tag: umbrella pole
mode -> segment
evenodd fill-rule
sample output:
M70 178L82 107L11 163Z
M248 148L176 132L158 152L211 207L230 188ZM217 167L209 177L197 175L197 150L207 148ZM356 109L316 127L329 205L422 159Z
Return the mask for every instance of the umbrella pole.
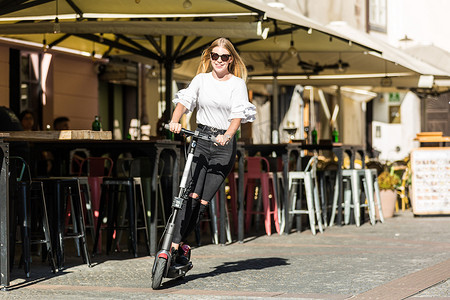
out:
M166 112L167 116L165 116L167 120L170 120L171 116L171 111L172 111L171 107L172 99L172 89L173 71L173 67L174 63L172 55L173 49L173 37L171 36L166 36L166 58L164 62L165 74L165 78L166 92L165 90Z
M272 109L273 113L272 120L272 143L274 144L278 144L279 142L279 130L278 132L279 120L278 116L279 114L278 91L278 78L277 80L278 67L274 66L273 85L273 94Z

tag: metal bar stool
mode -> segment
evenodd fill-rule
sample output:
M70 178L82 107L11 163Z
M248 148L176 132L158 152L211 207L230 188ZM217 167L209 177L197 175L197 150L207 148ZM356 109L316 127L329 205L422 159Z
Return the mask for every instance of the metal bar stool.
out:
M278 220L281 232L284 232L285 220L284 200L283 202L284 194L284 186L283 163L281 157L270 157L266 159L268 159L270 167L271 172L269 174L269 178L272 180L273 184L274 193L276 197Z
M315 171L317 163L317 156L313 156L309 161L304 171L292 171L288 173L288 185L290 197L289 198L289 213L287 225L289 230L292 227L293 215L300 214L308 214L309 217L310 229L314 236L316 233L316 218L319 231L323 233L323 227L321 215L321 210L319 200L318 186L316 178L316 173ZM297 194L297 189L300 185L303 180L305 190L306 202L307 206L306 210L296 206L297 204L302 202L300 200L302 196Z
M117 160L116 167L119 177L127 177L140 178L140 182L142 187L144 200L146 221L150 248L150 256L156 252L157 238L157 228L164 228L167 221L166 214L168 207L165 202L167 193L166 184L171 181L177 176L173 174L177 168L177 161L173 157L173 153L169 151L161 151L157 150L156 160L152 160L147 157L122 157ZM121 220L124 221L126 212L124 208L122 211ZM123 231L118 231L118 240L120 240ZM173 159L173 163L168 158Z
M114 164L112 159L108 157L87 157L86 159L82 160L77 173L81 188L84 202L86 208L85 212L87 213L88 225L85 227L90 229L93 242L95 239L95 229L98 221L99 213L101 186L104 177L110 177L111 175ZM98 245L97 251L101 253L101 242ZM101 233L100 238L101 240Z
M231 171L227 178L229 189L229 196L231 209L232 219L233 229L236 233L238 230L238 201L237 197L238 193L237 189L238 183L237 184L238 176L238 172Z
M327 227L329 222L328 221L330 217L331 205L332 205L333 193L335 185L335 180L337 180L337 170L324 169L319 171L317 171L317 175L319 187L320 201L322 211L322 215L323 223L324 227Z
M231 243L232 239L229 219L228 206L226 202L224 203L225 211L224 215L221 211L221 193L225 193L225 184L223 183L213 199L211 199L209 207L209 212L210 219L203 219L203 221L209 221L211 233L212 243L219 244L219 218L224 216L225 220L225 230L226 238L227 242ZM195 236L197 245L201 246L201 241L200 226L195 227Z
M131 244L131 251L136 258L137 256L137 244L138 230L145 230L145 241L148 254L150 250L147 222L145 214L146 211L144 201L141 181L139 177L131 177L127 178L103 178L99 212L99 218L100 222L97 222L96 235L92 254L96 254L97 244L98 246L101 225L106 215L107 223L107 247L106 251L108 255L112 247L112 241L114 237L114 233L118 230L128 230ZM126 208L128 215L128 226L123 226L118 219L119 209L119 193L121 192L120 187L125 188ZM138 206L142 216L143 226L138 226L137 214L138 210ZM139 194L139 202L137 196Z
M372 176L367 177L366 173L366 169L344 169L342 172L342 176L344 183L344 224L350 224L350 211L352 207L353 209L355 221L357 228L361 225L361 207L367 207L371 224L375 225L375 206L373 196L373 189L369 189L369 185L372 188L374 183L369 181ZM333 226L335 217L335 213L337 206L338 182L336 181L332 210L329 226ZM367 203L361 204L361 199L367 199ZM361 185L363 181L364 192L362 195ZM366 197L361 198L363 194Z
M49 205L50 215L50 222L53 228L52 239L53 245L56 250L56 258L57 268L61 270L64 268L64 240L69 239L74 239L80 255L84 263L91 267L90 257L87 248L85 223L80 184L78 178L66 177L51 177L39 179L43 182L47 197L53 204ZM71 232L68 227L69 215L72 220Z
M365 175L365 179L367 182L367 189L368 197L373 197L376 196L377 200L376 203L373 198L372 199L369 203L372 205L372 209L375 213L375 205L378 209L379 213L379 218L382 223L384 223L384 217L382 211L382 207L380 193L378 182L378 177L377 170L375 169L365 169L366 174Z
M19 266L23 263L26 276L28 278L30 277L31 261L31 244L46 244L46 251L43 251L43 260L48 259L52 272L56 273L56 267L53 250L51 245L50 228L48 220L47 208L42 181L32 181L29 166L22 157L10 156L10 163L19 168L19 173L16 182L19 210L17 211L18 223L21 229L22 247L22 254ZM33 231L37 227L32 225L37 225L39 228L39 232ZM15 226L13 227L13 239L15 236ZM14 253L14 242L11 243L13 249L12 253ZM33 200L39 200L38 204ZM29 179L24 179L25 176Z
M271 227L271 216L273 216L276 231L280 234L281 232L280 227L280 223L278 219L278 211L276 190L273 176L269 176L270 172L269 161L263 157L247 157L247 171L244 178L246 189L247 187L246 208L246 230L249 231L251 220L251 214L260 214L264 215L265 230L267 235L271 235L272 232ZM255 189L259 179L260 194L258 190L258 197L261 196L262 200L263 209L262 213L258 208L260 204L259 200L254 210L253 204L255 196ZM261 170L263 166L266 171Z

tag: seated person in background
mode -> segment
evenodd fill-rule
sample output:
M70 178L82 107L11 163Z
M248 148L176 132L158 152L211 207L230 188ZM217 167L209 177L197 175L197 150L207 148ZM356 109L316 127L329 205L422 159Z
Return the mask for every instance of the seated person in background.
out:
M0 106L0 131L22 131L23 129L21 123L18 118L15 114L11 109L4 106Z
M43 151L42 153L44 163L45 161L45 166L43 169L41 166L40 170L41 172L37 175L44 176L52 176L61 175L57 169L57 166L54 165L54 159L55 161L54 155L52 152L48 151ZM67 117L62 116L62 117L55 118L53 122L53 129L56 130L69 130L69 118Z
M16 233L18 222L16 211L17 209L16 201L18 193L17 179L19 178L21 163L13 159L9 160L9 171L8 175L10 180L9 181L9 237L10 241L15 241ZM23 131L21 123L19 119L11 109L4 106L0 106L0 132L9 131ZM9 144L9 156L19 156L29 163L29 150L27 142L10 141ZM14 243L10 243L10 251L14 254L14 247L11 247ZM0 155L1 158L0 163L2 163L3 157L3 152ZM4 202L4 199L0 200Z
M35 125L34 118L35 120L33 112L29 110L23 110L19 115L19 119L21 123L22 127L24 131L31 131L36 130Z
M56 130L69 130L70 127L69 124L70 121L68 117L61 116L63 117L59 117L55 119L54 118L53 125L53 129Z
M69 173L74 174L78 174L80 164L83 160L87 158L86 153L82 151L78 151L73 154L73 159L67 158L70 163ZM60 116L62 117L55 118L53 122L53 129L58 131L63 130L70 130L70 119L64 116ZM59 174L53 168L54 157L52 153L48 152L47 158L49 165L48 173Z
M23 131L22 125L18 118L15 114L11 109L4 106L0 106L0 131ZM27 161L29 161L29 150L27 142L10 142L10 156L19 156L23 158Z

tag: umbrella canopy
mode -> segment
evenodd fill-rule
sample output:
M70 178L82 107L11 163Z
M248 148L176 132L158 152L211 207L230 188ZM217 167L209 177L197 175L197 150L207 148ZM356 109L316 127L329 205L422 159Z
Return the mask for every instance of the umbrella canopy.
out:
M229 37L240 52L262 53L286 53L292 42L299 50L311 52L361 52L374 50L358 43L304 17L273 8L254 0L229 1L199 0L192 1L168 0L141 1L109 0L23 0L0 3L0 36L33 42L37 45L45 44L47 50L66 48L79 50L87 55L96 54L104 57L115 56L134 56L138 61L148 59L171 66L199 56L204 48L216 38L222 36ZM249 58L249 64L254 64L253 69L255 74L264 72L265 67L259 69L259 64ZM329 62L315 61L323 65Z
M295 12L271 7L257 0L164 0L141 1L119 0L20 0L16 1L5 1L0 4L0 37L31 42L50 51L65 49L74 49L84 54L105 57L120 56L141 62L158 63L164 65L166 82L171 82L174 75L180 78L192 78L196 70L197 60L204 48L216 38L222 36L228 37L242 55L249 68L250 83L272 83L274 77L287 84L342 85L380 85L384 76L388 78L383 82L387 85L408 87L417 85L417 77L422 73L410 65L381 57L383 49L373 42L369 46L359 40L317 23ZM166 102L172 99L171 84L166 84Z
M253 42L268 37L289 35L293 31L301 31L296 41L303 44L306 50L317 51L334 49L336 51L362 51L368 48L361 45L348 46L349 39L307 19L288 15L279 10L264 5L258 1L229 1L195 0L189 9L184 8L180 0L127 1L121 0L100 0L96 1L84 0L24 0L20 1L9 1L0 5L0 35L38 43L45 41L50 49L59 46L84 51L90 54L93 50L102 55L132 54L160 61L171 58L180 62L199 55L205 46L217 37L224 36L233 40L237 47L252 44L253 51L286 51L289 47L289 40L280 40L275 43L266 43L254 44ZM319 31L308 37L306 31L311 28ZM334 41L328 42L330 35L335 37ZM171 52L166 52L169 47Z
M278 80L284 83L320 86L340 85L381 87L390 88L416 88L420 86L419 81L422 75L430 75L437 79L449 79L450 72L441 69L409 55L401 50L389 45L373 36L351 27L344 22L334 22L326 27L328 28L360 44L378 51L358 51L329 49L320 51L311 51L301 43L297 43L296 36L292 37L297 50L293 55L289 55L285 52L280 52L277 57L275 52L268 54L260 53L256 56L250 49L242 48L243 52L249 50L248 60L260 65L258 69L262 68L261 63L266 64L269 57L278 64L275 74ZM263 74L252 74L252 82L270 82L274 74L267 72ZM285 35L282 39L288 39Z
M0 36L34 43L35 47L44 45L46 52L62 49L75 49L85 54L105 57L118 56L131 57L134 61L159 63L164 66L166 87L166 106L170 107L172 96L173 68L185 64L174 73L191 79L196 68L192 68L193 63L188 61L200 56L204 48L219 36L227 36L241 53L255 54L264 58L268 56L277 60L278 55L284 55L291 45L295 45L305 51L330 53L376 51L349 39L300 15L287 12L270 7L259 1L253 0L191 0L154 0L150 1L110 0L20 0L16 1L5 1L0 4ZM271 74L278 70L277 64L255 61L248 55L247 64L253 65L250 74L263 74L267 65L271 68ZM316 61L321 65L329 63ZM317 67L313 72L318 73Z

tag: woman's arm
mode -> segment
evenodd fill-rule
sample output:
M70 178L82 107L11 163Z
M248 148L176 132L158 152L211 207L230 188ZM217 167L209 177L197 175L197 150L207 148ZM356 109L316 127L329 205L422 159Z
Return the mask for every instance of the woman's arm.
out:
M187 108L182 104L178 102L173 112L171 120L169 124L171 132L180 133L181 129L181 125L179 122L182 116L187 110Z

